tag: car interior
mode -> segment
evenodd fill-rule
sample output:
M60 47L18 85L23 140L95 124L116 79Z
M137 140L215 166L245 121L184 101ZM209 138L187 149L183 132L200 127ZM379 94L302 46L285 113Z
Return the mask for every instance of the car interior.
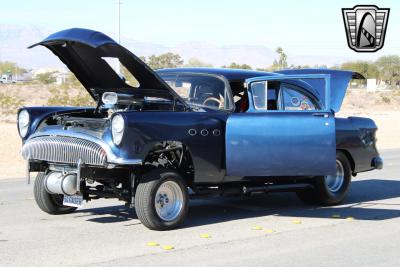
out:
M261 110L314 110L318 109L318 105L314 99L300 88L300 87L279 81L269 81L267 87L268 85L267 95L265 95L265 83L261 82L258 84L253 84L252 93L253 91L253 101L256 109ZM247 90L244 87L243 82L232 82L230 83L234 98L235 106L235 112L238 113L246 112L249 107L249 98Z
M246 112L249 107L249 99L247 91L244 87L243 82L231 82L230 85L233 93L235 105L235 112L238 113ZM264 109L271 110L278 110L279 82L273 82L268 85L267 98L267 107ZM260 103L266 96L257 95L254 100L260 105L266 105L261 103Z

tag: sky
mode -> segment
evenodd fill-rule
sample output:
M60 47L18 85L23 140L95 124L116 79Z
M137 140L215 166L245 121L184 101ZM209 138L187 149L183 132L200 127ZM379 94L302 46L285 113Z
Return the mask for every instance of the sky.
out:
M248 0L244 1L224 0L179 1L175 0L154 1L150 0L122 0L121 11L121 23L122 45L124 36L142 41L165 45L174 45L182 43L199 41L221 46L238 45L263 45L272 49L279 46L289 53L303 55L345 56L357 59L374 59L381 55L392 54L399 54L400 44L400 1L344 1L332 0L328 1L320 0L302 1L280 0L270 1ZM2 2L1 9L0 24L38 25L54 31L75 27L88 28L115 34L117 10L117 0L69 0L65 1L45 0L10 0ZM357 4L375 4L379 7L391 8L384 48L376 53L356 53L348 48L342 19L341 8L350 8Z

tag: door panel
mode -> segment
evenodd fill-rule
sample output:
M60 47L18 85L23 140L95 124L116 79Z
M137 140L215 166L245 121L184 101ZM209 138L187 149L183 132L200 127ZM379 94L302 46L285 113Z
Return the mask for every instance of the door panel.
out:
M325 175L335 172L335 121L333 116L327 112L283 112L250 113L232 114L227 121L226 138L226 153L227 175L232 176L290 176L313 175Z
M263 86L268 90L277 90L277 81L282 86L293 79L295 85L304 84L304 79L325 79L325 95L329 95L330 88L329 83L330 77L325 75L285 75L278 77L262 77L248 80L250 105L249 111L245 113L234 113L228 119L226 129L226 167L228 176L314 176L335 174L336 143L334 114L330 110L328 97L323 105L307 101L306 94L313 93L312 88L305 87L294 90L279 88L278 110L270 110L270 100L267 92L261 92ZM274 81L268 84L269 79ZM285 105L285 96L287 108Z

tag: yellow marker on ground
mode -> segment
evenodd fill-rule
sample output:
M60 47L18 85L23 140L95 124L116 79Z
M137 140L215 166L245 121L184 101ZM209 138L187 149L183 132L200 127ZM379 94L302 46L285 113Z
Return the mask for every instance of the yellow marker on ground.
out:
M348 220L354 220L354 217L349 216L345 218Z
M175 248L171 245L164 245L162 248L165 250L172 250Z
M301 224L302 222L303 221L297 219L292 221L294 225L295 224Z
M341 215L339 214L334 214L330 217L335 218L341 218Z
M260 226L254 226L253 225L252 230L261 230L264 229Z
M211 235L207 234L201 234L200 237L203 238L211 238Z
M271 229L266 229L265 232L269 234L275 233L275 230Z
M150 242L146 244L149 246L153 246L151 247L158 246L160 245L156 242Z

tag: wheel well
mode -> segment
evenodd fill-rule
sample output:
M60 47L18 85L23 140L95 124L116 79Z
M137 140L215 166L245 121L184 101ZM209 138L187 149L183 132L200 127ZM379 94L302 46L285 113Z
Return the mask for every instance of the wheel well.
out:
M351 152L346 151L348 150L341 149L336 150L339 151L343 153L347 158L348 159L351 166L352 173L353 171L354 173L355 167L355 163L353 158L350 153Z
M157 168L161 167L175 170L183 177L184 177L188 185L192 184L194 180L194 167L191 153L189 149L186 145L181 142L177 141L164 141L156 143L146 156L144 163L146 167L153 168Z

